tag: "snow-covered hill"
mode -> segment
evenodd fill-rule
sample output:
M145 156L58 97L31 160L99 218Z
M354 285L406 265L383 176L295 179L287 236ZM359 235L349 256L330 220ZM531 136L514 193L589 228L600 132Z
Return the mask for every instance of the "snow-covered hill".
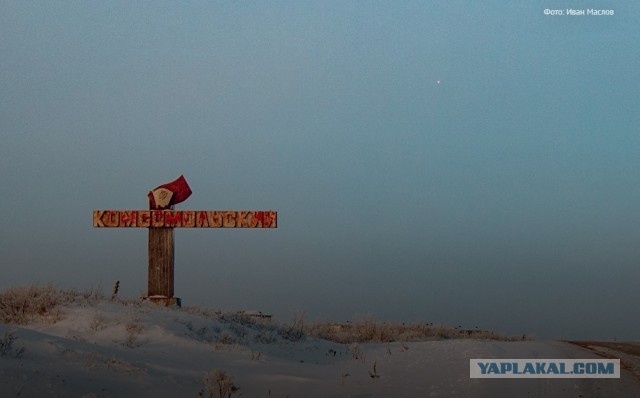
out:
M55 322L46 318L21 326L0 323L0 397L177 397L220 396L220 386L234 397L474 397L478 396L575 397L623 397L640 396L640 385L637 379L623 371L621 379L569 379L559 380L539 379L483 380L469 378L469 358L571 358L594 357L592 352L566 343L550 341L529 341L511 342L464 339L418 342L395 342L380 344L340 344L307 336L300 338L285 327L257 323L243 316L212 314L205 311L166 308L152 305L102 301L91 302L70 302L59 307Z

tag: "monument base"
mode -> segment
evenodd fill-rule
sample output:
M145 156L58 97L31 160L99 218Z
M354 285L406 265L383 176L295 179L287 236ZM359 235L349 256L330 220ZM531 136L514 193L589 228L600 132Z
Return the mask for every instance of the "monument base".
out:
M156 295L154 296L143 297L143 301L149 301L155 304L161 305L167 307L176 307L180 308L182 303L181 298L173 297L169 297Z

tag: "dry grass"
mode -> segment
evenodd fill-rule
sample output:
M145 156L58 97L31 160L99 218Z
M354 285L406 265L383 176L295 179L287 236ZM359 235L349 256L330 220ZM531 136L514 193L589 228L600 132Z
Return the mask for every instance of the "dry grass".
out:
M125 330L125 339L123 345L129 348L135 348L140 346L143 344L139 341L139 337L142 332L144 328L143 324L135 317L131 317L124 326Z
M183 308L182 311L214 319L222 323L224 327L210 335L210 339L221 344L245 344L248 337L247 332L254 329L256 342L269 344L281 339L293 342L304 340L307 335L343 344L405 342L450 339L475 339L509 341L531 339L525 335L513 337L500 335L492 331L475 329L469 330L425 323L397 324L368 319L351 323L333 323L319 322L310 324L305 321L303 312L297 313L288 325L275 325L265 320L242 312L232 313L196 308ZM75 290L62 291L50 285L43 287L32 285L9 288L0 294L0 322L10 324L25 324L36 321L56 322L62 318L62 311L58 306L72 303L94 306L107 298L102 294L100 285L83 292ZM125 327L129 337L125 345L136 346L141 329L139 322L130 321ZM88 325L92 330L97 331L105 327L106 321L97 317ZM112 297L113 301L126 305L135 304L138 309L141 305L140 301L124 300Z
M335 342L346 344L361 343L380 343L439 340L446 339L474 339L507 341L528 340L528 336L504 336L491 331L475 329L469 330L440 325L422 323L406 324L397 324L381 322L374 320L364 320L359 322L339 324L319 323L307 325L306 331L309 335Z
M231 398L239 389L234 383L234 377L225 371L214 369L213 371L205 375L203 379L204 387L198 394L200 397L213 398Z
M56 309L56 306L69 301L68 295L58 290L51 285L44 287L34 285L30 286L21 286L10 288L0 294L0 322L12 324L26 324L36 319L54 322L58 320L61 315L60 311Z
M106 329L108 325L108 319L101 313L96 313L90 321L89 324L89 329L95 332Z
M104 300L100 284L85 291L79 291L75 289L65 290L58 289L51 284L44 286L35 285L11 287L0 293L0 323L23 325L36 321L41 321L54 323L62 319L63 315L61 307L66 304L74 303L93 306Z

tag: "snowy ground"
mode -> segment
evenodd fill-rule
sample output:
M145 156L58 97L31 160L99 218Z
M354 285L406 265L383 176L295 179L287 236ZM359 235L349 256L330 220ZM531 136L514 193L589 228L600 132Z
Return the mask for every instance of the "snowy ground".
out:
M202 377L216 368L232 376L237 390L232 397L492 397L499 396L522 397L625 397L640 396L640 380L631 372L623 369L621 379L469 379L469 358L598 358L594 351L567 343L552 341L503 342L471 340L448 340L413 343L367 344L351 346L310 338L294 342L288 340L274 328L261 328L232 321L222 321L184 311L150 306L129 305L102 302L95 305L71 305L64 308L64 316L56 323L37 323L22 327L0 324L0 339L5 342L5 355L0 357L0 397L196 397L206 387ZM6 344L11 333L15 339L8 349Z

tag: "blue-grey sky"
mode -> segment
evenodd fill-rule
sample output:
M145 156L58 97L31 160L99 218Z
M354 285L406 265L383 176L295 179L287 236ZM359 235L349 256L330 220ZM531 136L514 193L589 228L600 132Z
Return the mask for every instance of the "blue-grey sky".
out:
M135 297L146 291L147 233L144 229L92 229L93 209L146 209L148 190L184 174L194 193L179 209L214 210L278 210L278 230L176 230L176 294L188 305L269 311L282 320L303 309L308 319L343 320L371 316L384 320L436 322L551 337L640 339L640 111L640 4L634 0L549 1L351 1L188 2L126 1L4 1L0 3L0 275L0 288L36 282L83 289L101 283L106 292L120 279L122 295ZM544 8L613 9L615 16L546 16Z

